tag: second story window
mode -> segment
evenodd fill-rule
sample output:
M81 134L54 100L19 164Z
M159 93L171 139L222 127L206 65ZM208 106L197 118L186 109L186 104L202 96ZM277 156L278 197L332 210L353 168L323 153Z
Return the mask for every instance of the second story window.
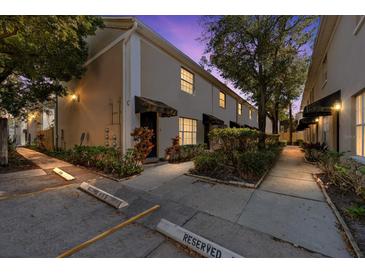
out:
M251 121L252 117L252 110L253 109L249 108L249 118Z
M192 94L193 94L194 88L194 77L193 73L192 73L187 70L183 68L181 68L181 90L187 93Z
M226 94L222 92L219 92L219 105L221 108L225 108L226 106Z
M237 107L238 111L238 115L242 115L242 103L238 103L238 109Z

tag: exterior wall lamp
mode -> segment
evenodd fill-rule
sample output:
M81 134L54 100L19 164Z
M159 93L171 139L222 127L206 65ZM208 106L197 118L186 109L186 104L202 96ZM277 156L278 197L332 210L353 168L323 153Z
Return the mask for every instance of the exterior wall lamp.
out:
M75 101L80 102L80 96L74 93L74 94L71 95L71 99L73 102L77 102Z
M337 102L333 105L333 109L336 111L340 111L341 109L341 103L339 102Z
M315 118L315 122L319 122L319 118L317 118L319 117Z

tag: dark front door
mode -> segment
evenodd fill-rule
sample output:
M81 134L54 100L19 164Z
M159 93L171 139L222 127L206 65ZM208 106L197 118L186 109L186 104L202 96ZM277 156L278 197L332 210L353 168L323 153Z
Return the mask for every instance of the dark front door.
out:
M210 148L209 139L208 133L209 135L210 125L206 123L204 125L204 142L207 146L208 150Z
M140 123L141 127L146 127L153 130L154 135L152 138L151 142L152 142L154 146L152 150L148 156L146 157L150 158L157 157L157 113L155 112L145 112L140 114Z

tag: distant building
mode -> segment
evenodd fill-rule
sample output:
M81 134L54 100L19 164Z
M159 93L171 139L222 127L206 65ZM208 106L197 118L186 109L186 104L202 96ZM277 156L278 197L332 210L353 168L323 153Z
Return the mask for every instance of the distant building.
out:
M303 118L299 121L298 130L304 130L306 142L326 142L331 149L343 152L358 159L364 159L365 153L365 78L364 74L365 54L365 30L364 26L365 16L322 16L319 30L314 47L311 65L309 70L301 105L303 112Z
M84 145L101 145L121 148L124 152L133 145L130 133L137 127L143 126L153 129L155 133L153 141L155 148L148 157L153 158L162 158L165 154L165 149L172 144L171 139L179 135L181 144L200 144L208 142L208 131L215 127L258 127L257 109L242 98L175 47L136 19L121 17L113 18L107 17L105 21L106 28L97 31L96 35L88 38L89 58L85 65L88 70L81 80L69 84L70 96L58 99L58 121L57 134L58 146L62 148L70 148L82 141ZM271 130L270 120L267 127Z

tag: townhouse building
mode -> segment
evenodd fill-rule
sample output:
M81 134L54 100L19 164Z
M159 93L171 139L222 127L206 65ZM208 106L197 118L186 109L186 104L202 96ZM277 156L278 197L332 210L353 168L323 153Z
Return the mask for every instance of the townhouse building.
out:
M320 25L313 51L312 59L301 104L303 115L299 122L298 130L303 130L307 142L315 142L326 143L330 149L345 152L346 154L362 161L365 154L365 142L364 138L365 122L365 79L364 74L365 52L365 30L364 26L365 16L321 16Z
M257 109L171 44L135 18L118 17L105 19L105 28L98 30L95 36L88 38L89 58L85 65L87 70L82 79L68 84L70 96L58 98L56 125L57 131L56 138L58 146L62 148L69 148L77 144L111 146L121 148L123 152L134 145L130 135L134 128L142 126L153 129L155 134L153 141L155 146L149 157L158 159L164 157L166 148L172 145L172 138L179 136L181 144L197 144L208 143L208 132L215 127L258 127ZM271 129L270 121L266 128Z

